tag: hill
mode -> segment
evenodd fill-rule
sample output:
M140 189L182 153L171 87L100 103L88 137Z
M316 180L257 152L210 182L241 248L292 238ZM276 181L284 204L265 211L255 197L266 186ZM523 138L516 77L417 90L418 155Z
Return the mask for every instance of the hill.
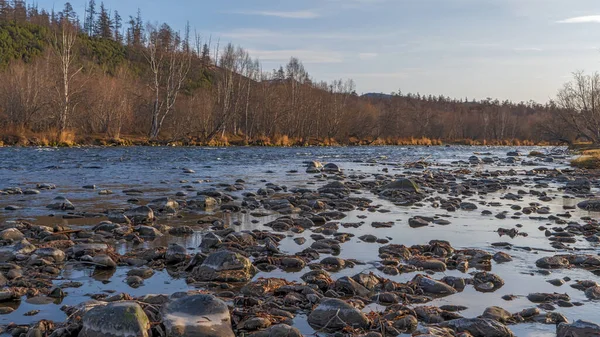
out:
M168 24L146 25L139 12L124 27L119 13L107 13L102 4L98 13L86 13L83 21L68 3L61 12L50 12L20 0L9 3L0 0L0 123L3 144L139 143L166 142L185 144L248 144L271 145L344 144L436 144L446 141L470 143L538 143L573 138L573 134L551 123L557 106L492 100L466 102L442 96L431 96L372 93L357 96L353 80L338 80L327 83L312 78L299 59L291 57L287 65L266 73L244 48L230 44L220 47L190 35L190 28L183 33L174 31Z

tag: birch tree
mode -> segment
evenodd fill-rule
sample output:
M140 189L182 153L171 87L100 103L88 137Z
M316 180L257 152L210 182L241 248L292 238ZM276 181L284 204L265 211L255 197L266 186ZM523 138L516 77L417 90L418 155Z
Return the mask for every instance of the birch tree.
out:
M53 50L59 61L61 78L60 85L57 86L57 92L59 97L58 132L60 137L67 129L69 116L72 113L76 106L72 99L73 94L72 85L75 78L81 71L83 67L76 67L74 64L75 58L74 51L74 47L77 40L77 26L70 21L68 16L65 16L60 25L60 32L55 32L52 42L53 46Z
M165 39L166 27L162 26L160 30L155 25L148 25L147 30L147 40L146 49L144 55L149 66L151 75L149 85L153 93L153 99L151 115L151 125L149 136L150 140L157 140L165 120L173 111L179 95L181 92L191 67L191 53L182 48L183 44L180 38L175 34L169 39Z

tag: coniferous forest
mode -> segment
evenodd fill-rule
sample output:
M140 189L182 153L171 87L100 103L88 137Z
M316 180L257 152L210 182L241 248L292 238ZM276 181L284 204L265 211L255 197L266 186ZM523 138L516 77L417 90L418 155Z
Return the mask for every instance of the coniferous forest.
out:
M493 99L475 100L399 92L388 94L357 94L352 79L342 79L327 83L312 77L299 59L290 54L290 61L277 69L266 69L243 48L218 39L199 35L188 25L184 31L176 31L167 24L147 24L141 13L121 13L108 11L103 3L89 2L85 13L76 13L68 2L61 11L50 11L22 0L0 0L0 140L5 144L40 145L73 144L145 144L150 142L206 145L251 144L255 145L412 144L428 145L449 142L472 144L529 144L569 142L580 139L598 142L600 119L595 102L600 95L597 75L576 74L573 82L560 89L556 99L548 103L498 101Z

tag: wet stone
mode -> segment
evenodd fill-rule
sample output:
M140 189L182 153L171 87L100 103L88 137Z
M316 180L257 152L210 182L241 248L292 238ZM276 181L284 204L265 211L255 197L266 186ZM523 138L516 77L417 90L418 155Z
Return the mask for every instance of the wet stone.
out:
M333 332L341 330L347 326L354 328L367 328L369 324L369 320L364 313L345 302L339 299L330 298L326 299L323 299L317 307L312 311L308 317L308 322L314 329Z
M134 302L116 302L103 305L95 306L83 315L83 326L81 331L78 336L81 337L129 337L131 336L144 337L149 337L150 324L149 319L140 306L140 305Z
M231 319L228 307L224 302L211 295L203 294L185 296L174 300L165 305L161 311L167 336L178 337L234 337L231 325Z

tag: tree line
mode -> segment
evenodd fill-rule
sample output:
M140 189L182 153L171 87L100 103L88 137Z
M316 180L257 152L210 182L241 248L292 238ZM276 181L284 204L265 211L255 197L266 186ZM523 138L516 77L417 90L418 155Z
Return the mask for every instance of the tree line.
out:
M561 90L556 100L543 105L533 102L514 103L509 101L453 99L447 97L404 93L357 95L353 80L319 81L311 77L300 60L292 56L287 64L273 70L267 70L242 47L203 37L187 26L183 32L176 31L167 24L145 24L140 11L124 20L117 11L109 11L102 2L88 1L82 20L68 2L60 12L50 11L21 0L0 0L0 140L8 144L35 144L113 142L173 142L185 144L222 144L231 143L270 145L343 144L436 144L442 141L463 141L473 143L532 143L572 141L579 138L600 142L599 76L577 73L574 80Z

